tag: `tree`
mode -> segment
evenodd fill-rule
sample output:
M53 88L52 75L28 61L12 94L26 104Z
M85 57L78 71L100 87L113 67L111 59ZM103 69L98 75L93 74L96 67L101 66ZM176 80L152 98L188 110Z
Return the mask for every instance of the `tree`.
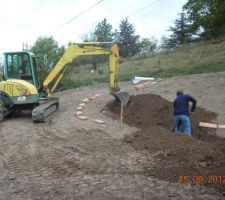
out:
M140 53L145 53L143 54L148 53L153 53L155 50L157 46L157 42L154 38L150 39L149 38L145 38L143 39L142 39L139 46L140 50Z
M83 38L82 38L84 42L112 42L114 33L112 31L112 25L108 23L106 19L103 19L102 21L98 23L94 29L94 31L92 31L87 34L83 35ZM92 69L97 70L97 67L99 63L107 62L108 60L107 56L100 55L98 56L94 55L96 56L90 56L78 59L82 64L92 63ZM105 47L108 45L102 45Z
M139 36L137 35L135 35L135 29L133 25L128 22L128 19L123 19L120 23L119 27L119 31L116 31L116 40L119 46L121 56L124 57L132 56L136 54L140 51L139 46Z
M223 35L225 32L225 1L223 0L217 0L212 2L214 3L213 6L212 12L213 22L214 27L213 34L216 36Z
M106 19L103 19L102 21L98 23L95 29L94 34L97 42L112 42L113 40L113 38L112 25L108 23Z
M188 0L188 2L184 5L183 9L187 14L188 19L190 24L189 27L189 32L196 36L200 38L204 38L208 39L209 38L216 37L225 33L225 1L223 0Z
M47 73L57 62L63 54L65 50L64 46L60 47L58 47L58 43L52 38L54 37L38 37L38 38L35 43L31 48L31 51L35 54L38 61L38 65L40 66L41 79L42 81L45 77Z
M175 46L189 42L191 39L191 35L188 30L188 21L184 13L183 12L178 15L179 17L180 18L176 19L174 26L169 28L169 32L170 30L172 33L169 38L169 42L168 45L170 42L171 47L175 47Z
M96 42L97 41L96 37L94 33L94 31L91 31L87 33L82 35L81 38L82 41L85 42Z

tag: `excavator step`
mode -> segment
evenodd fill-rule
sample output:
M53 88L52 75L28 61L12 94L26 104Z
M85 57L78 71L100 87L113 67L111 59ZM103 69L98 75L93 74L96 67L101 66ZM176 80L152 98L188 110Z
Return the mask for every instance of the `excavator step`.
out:
M59 101L58 98L48 98L48 99L44 101L39 105L32 110L32 118L34 122L45 122L49 120L53 114L54 113L58 110L59 105Z

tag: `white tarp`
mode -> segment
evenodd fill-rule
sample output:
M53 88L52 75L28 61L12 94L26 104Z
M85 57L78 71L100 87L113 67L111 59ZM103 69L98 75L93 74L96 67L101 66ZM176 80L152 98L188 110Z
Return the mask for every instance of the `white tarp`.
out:
M132 83L135 84L136 84L142 81L155 80L155 78L149 77L144 77L134 76L132 79Z

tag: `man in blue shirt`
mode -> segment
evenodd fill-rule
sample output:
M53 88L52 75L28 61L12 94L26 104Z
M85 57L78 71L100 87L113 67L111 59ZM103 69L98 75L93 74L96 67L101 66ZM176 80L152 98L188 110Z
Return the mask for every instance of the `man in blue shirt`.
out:
M177 94L177 96L173 103L174 109L175 127L175 133L178 134L181 130L181 125L183 128L183 130L186 135L191 136L191 125L189 115L189 102L193 103L192 104L191 110L190 114L192 114L194 111L196 107L197 101L193 97L189 95L185 95L182 91L178 91Z

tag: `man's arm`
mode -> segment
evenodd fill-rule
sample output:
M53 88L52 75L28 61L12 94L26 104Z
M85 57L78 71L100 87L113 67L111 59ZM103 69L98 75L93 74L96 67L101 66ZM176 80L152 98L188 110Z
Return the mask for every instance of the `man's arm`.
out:
M196 107L197 101L196 99L189 95L188 96L188 101L191 101L192 103L191 112L194 112Z

